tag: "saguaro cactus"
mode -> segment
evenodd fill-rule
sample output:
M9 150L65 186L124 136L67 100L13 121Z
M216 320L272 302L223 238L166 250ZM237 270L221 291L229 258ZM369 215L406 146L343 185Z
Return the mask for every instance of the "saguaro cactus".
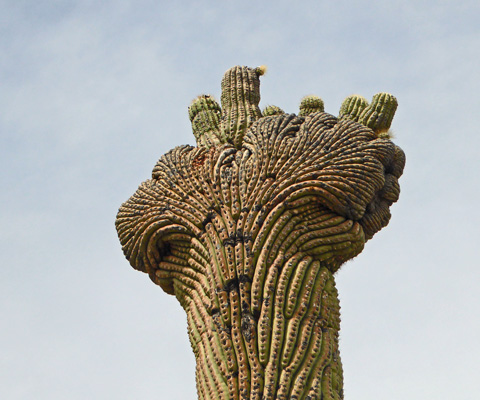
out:
M189 338L196 358L197 391L200 399L343 399L342 368L338 349L339 303L333 275L343 263L361 252L366 241L390 221L389 207L399 196L398 178L402 175L405 159L403 151L389 140L387 133L397 105L395 97L384 93L375 95L370 104L361 96L350 96L343 104L338 118L324 112L323 100L313 95L301 101L299 116L285 113L278 107L270 106L262 113L259 108L259 78L264 68L235 67L226 72L222 82L221 106L210 96L199 96L190 106L189 113L197 145L176 147L161 158L153 169L152 178L142 183L134 195L121 206L117 216L116 226L125 256L133 267L146 273L169 294L175 295L187 313Z

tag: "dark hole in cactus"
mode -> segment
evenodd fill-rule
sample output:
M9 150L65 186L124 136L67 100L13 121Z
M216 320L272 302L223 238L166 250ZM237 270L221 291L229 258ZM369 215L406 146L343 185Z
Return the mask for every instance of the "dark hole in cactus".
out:
M236 291L240 290L239 289L239 282L238 278L234 278L227 282L222 290L227 292L228 293L235 290Z
M206 217L202 222L202 224L204 228L211 222L215 215L212 211L208 213Z
M161 240L158 240L157 243L157 247L160 257L161 260L170 255L171 255L171 246L169 242L165 242Z

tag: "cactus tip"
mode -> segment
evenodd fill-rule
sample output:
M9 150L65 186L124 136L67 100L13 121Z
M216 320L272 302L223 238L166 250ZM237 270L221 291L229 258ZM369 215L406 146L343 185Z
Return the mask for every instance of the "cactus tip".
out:
M267 71L267 66L263 65L260 66L255 69L255 70L258 75L259 76L260 76L264 75Z

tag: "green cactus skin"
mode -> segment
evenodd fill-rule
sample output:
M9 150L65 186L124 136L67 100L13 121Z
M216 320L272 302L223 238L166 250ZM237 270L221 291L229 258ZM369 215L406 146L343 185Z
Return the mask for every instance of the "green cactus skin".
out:
M281 115L286 113L281 109L282 108L272 105L268 105L270 106L265 107L262 113L262 116L266 117L267 116Z
M368 105L368 101L364 97L357 95L351 95L344 100L341 106L339 114L339 119L348 119L354 121L358 121L360 115Z
M179 146L165 154L153 169L152 178L142 183L134 195L121 206L116 218L116 227L125 256L133 267L146 273L169 294L175 295L187 314L189 338L196 358L196 380L199 399L343 399L343 376L338 347L340 309L334 275L343 263L361 252L366 241L387 224L390 217L389 206L399 198L398 179L404 170L405 158L402 150L375 132L389 127L393 116L393 95L377 95L370 106L351 96L342 107L340 120L324 112L318 100L302 102L300 117L274 108L261 114L258 108L260 70L236 66L227 72L222 83L222 118L218 106L210 96L199 97L188 110L198 146Z
M340 119L349 119L353 121L357 121L362 124L370 128L379 136L389 137L383 134L389 129L398 105L397 100L394 96L388 93L379 93L374 96L370 105L368 103L362 96L354 95L345 99L340 109Z
M299 116L306 116L312 114L316 112L324 112L324 103L322 99L316 96L312 95L311 96L307 96L302 99L300 104L299 111Z
M265 68L259 67L254 69L246 67L237 66L228 70L224 75L222 82L221 102L222 106L222 130L226 137L228 142L232 143L236 148L240 148L242 144L243 138L249 126L255 121L261 117L261 112L258 106L260 99L260 82L259 77L264 74Z
M188 110L190 120L192 124L192 130L197 142L197 146L210 148L226 142L226 138L222 137L220 128L221 110L220 106L211 95L203 95L198 97L193 101Z
M368 127L378 134L387 131L390 127L398 104L396 98L390 94L386 93L378 93L373 98L371 103L362 113L359 118L359 122Z

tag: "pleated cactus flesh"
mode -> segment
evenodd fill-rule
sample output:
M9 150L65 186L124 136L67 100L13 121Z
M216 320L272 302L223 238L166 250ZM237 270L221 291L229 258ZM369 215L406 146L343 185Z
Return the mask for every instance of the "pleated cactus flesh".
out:
M367 241L390 222L389 208L399 197L399 179L403 171L406 155L390 141L388 133L397 105L395 97L386 93L377 94L369 104L362 96L350 96L343 103L338 117L325 113L323 100L315 96L307 96L301 101L299 115L286 113L275 105L260 111L260 77L265 69L236 66L227 71L222 80L221 105L211 96L198 96L188 109L197 146L179 146L162 156L155 166L151 177L121 206L116 219L116 228L126 257L134 268L144 272L167 293L175 295L187 314L189 338L196 358L196 385L199 399L293 399L326 400L343 398L343 375L339 352L340 309L334 275L343 263L359 254Z

